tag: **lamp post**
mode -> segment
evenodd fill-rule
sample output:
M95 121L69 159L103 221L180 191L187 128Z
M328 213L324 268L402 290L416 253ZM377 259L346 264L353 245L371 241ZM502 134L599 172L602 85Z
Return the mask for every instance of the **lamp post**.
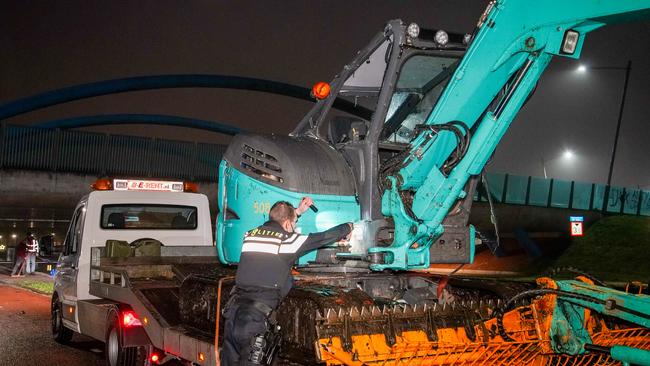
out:
M614 140L611 155L603 203L602 211L606 213L608 204L611 186L611 182L617 147L623 113L631 68L631 60L628 60L626 67L611 67L607 66L603 67L587 67L583 65L578 67L577 71L583 73L589 69L592 70L625 70L625 77L622 94Z
M556 160L562 159L563 161L568 163L572 161L576 157L575 153L572 150L566 149L562 152L561 156L554 158L548 161L542 155L540 158L544 176L545 179L548 179L547 168L547 162L552 164L552 163L558 161Z

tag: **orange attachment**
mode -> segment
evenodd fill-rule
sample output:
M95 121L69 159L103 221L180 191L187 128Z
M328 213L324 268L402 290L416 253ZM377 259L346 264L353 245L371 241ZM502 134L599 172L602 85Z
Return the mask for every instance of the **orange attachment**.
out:
M324 99L328 97L331 91L331 88L329 84L321 81L321 82L316 83L312 88L312 94L315 98L320 100Z
M362 336L353 336L352 351L346 352L340 338L336 337L318 340L320 358L329 366L338 365L380 366L435 365L445 366L458 365L527 365L531 366L552 365L620 365L617 361L613 360L607 354L589 353L578 356L555 354L551 349L550 340L534 340L507 342L497 339L487 342L467 341L463 330L442 329L438 331L439 342L429 342L424 332L405 332L396 338L396 343L391 346L386 344L384 334L377 334ZM649 350L650 346L650 330L641 328L633 328L624 330L604 331L593 335L594 343L603 346L623 345Z
M198 185L197 183L191 182L184 182L183 185L184 191L187 192L193 193L197 193L199 192Z
M549 294L533 300L531 304L514 308L503 315L503 330L512 340L506 341L501 337L493 309L482 315L483 321L472 326L462 326L436 327L434 337L423 330L396 331L392 326L387 331L394 335L391 342L387 342L387 335L383 333L320 337L316 345L319 358L327 365L391 366L424 365L449 366L454 365L527 365L531 366L554 365L621 365L607 354L591 353L575 356L555 353L551 345L551 326L557 295ZM607 347L618 344L650 351L650 329L609 327L603 319L586 313L585 328L591 335L594 344ZM400 311L376 313L375 319L365 317L364 322L377 322L390 318L399 319ZM537 283L547 288L557 287L553 280L542 278ZM339 311L353 330L353 318L358 315L351 313L345 315ZM331 326L339 318L332 317ZM328 322L327 314L321 321ZM473 330L471 338L467 330ZM464 311L461 307L455 311ZM437 322L433 317L429 321Z
M95 181L91 186L92 189L97 190L112 190L113 188L111 180L109 179L104 178L100 178Z

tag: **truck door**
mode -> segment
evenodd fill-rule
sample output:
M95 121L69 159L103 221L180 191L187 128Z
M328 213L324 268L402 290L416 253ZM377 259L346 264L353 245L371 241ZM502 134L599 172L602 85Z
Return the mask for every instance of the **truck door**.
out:
M74 213L67 233L64 242L64 248L57 265L57 277L55 281L59 294L63 296L63 302L76 301L77 297L76 290L76 283L78 268L79 253L81 242L81 238L83 227L83 223L85 216L85 209L86 203L82 202L76 209Z

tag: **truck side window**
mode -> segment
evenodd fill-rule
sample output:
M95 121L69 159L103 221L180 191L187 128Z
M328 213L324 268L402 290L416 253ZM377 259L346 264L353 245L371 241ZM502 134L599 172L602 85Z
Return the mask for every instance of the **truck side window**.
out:
M84 208L83 206L79 206L75 212L71 221L64 243L64 255L68 255L75 254L77 251L78 243L81 236L83 217L82 215Z

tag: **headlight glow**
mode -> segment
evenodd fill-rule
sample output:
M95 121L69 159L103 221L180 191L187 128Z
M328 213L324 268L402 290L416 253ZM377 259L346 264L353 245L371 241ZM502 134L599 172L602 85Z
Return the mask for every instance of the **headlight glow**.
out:
M434 38L436 42L438 44L443 46L447 44L449 40L448 33L443 30L438 30L435 34Z
M412 38L416 38L419 36L420 28L417 23L411 23L407 28L407 32L408 36Z
M571 54L575 53L577 46L579 38L579 33L573 30L567 30L565 34L561 49L562 53L571 55Z

